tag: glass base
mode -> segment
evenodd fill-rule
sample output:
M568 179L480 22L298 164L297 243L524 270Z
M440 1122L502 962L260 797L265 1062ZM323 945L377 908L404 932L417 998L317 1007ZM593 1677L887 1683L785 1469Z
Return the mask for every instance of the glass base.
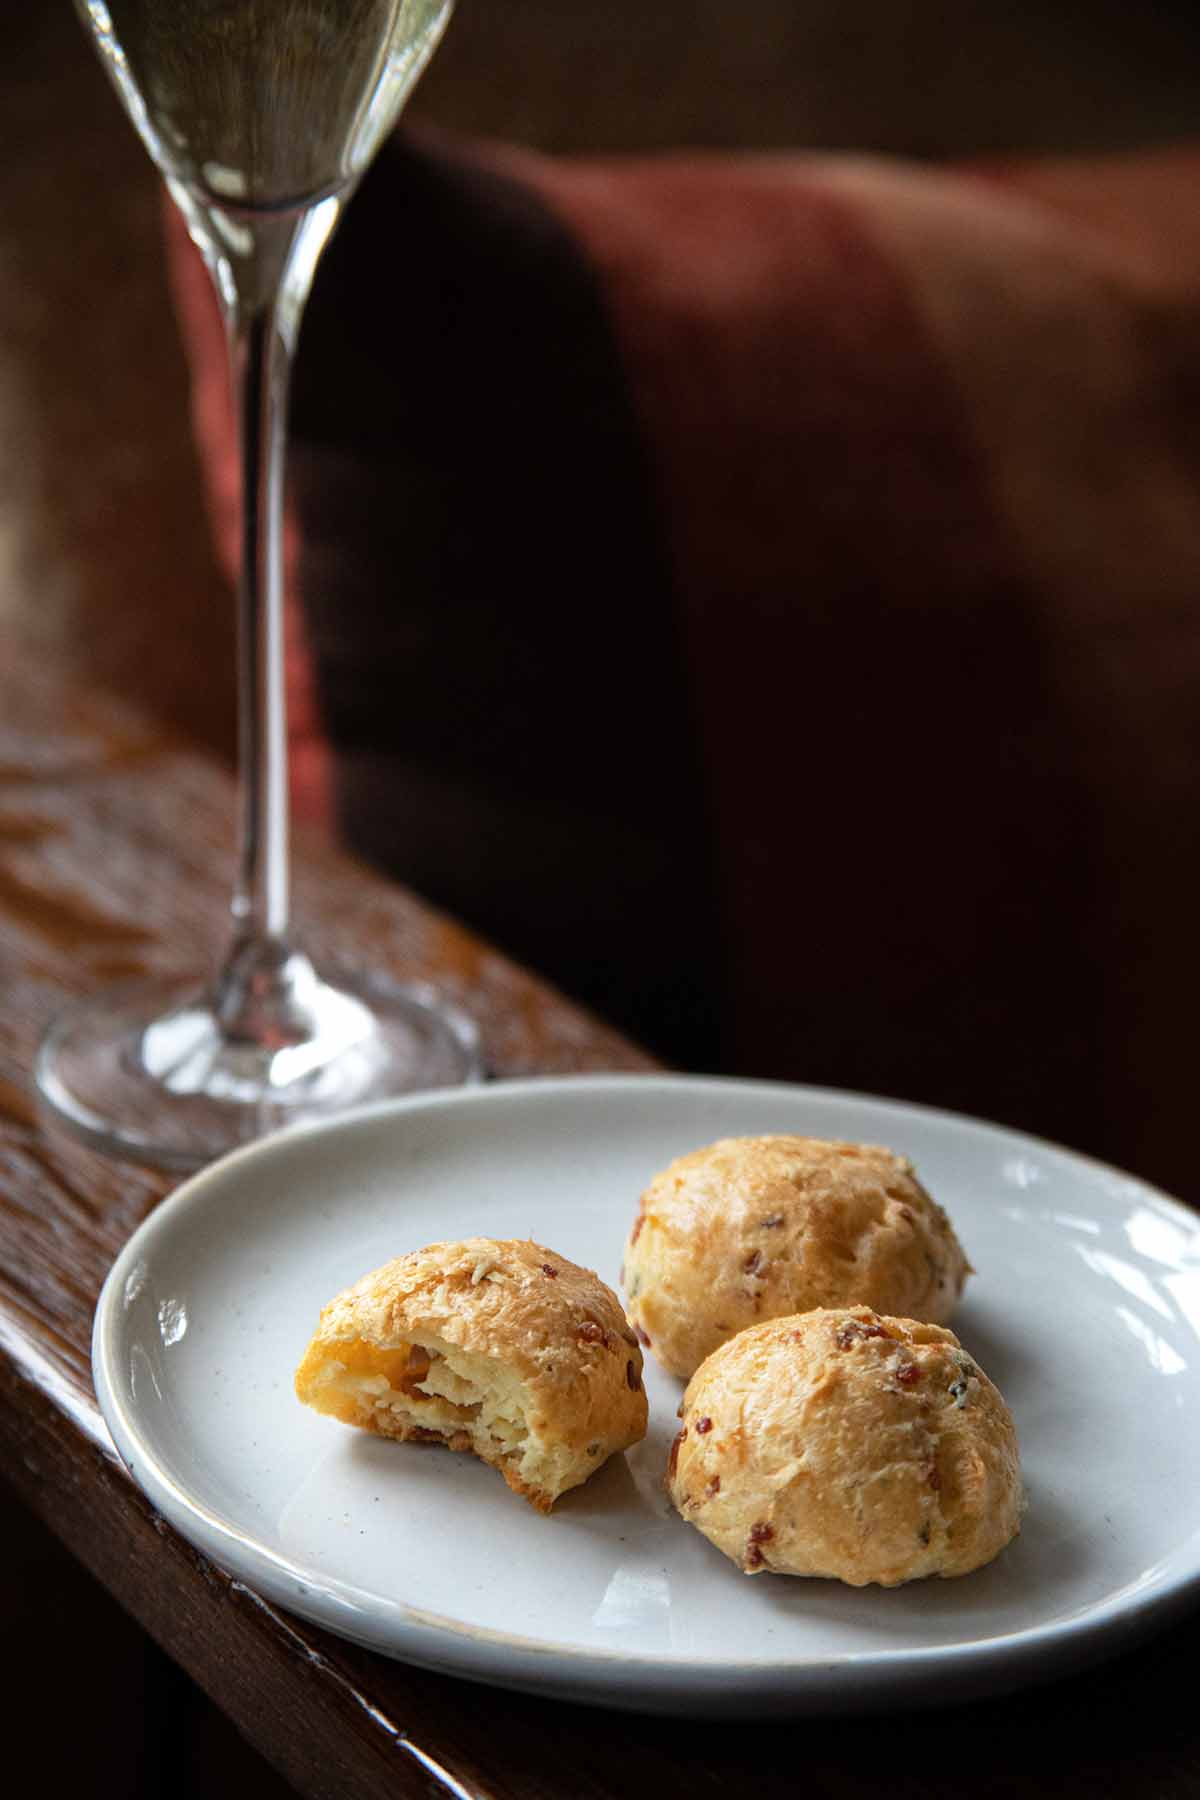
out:
M332 980L314 979L305 996L306 1030L300 1039L286 1033L269 1048L230 1033L208 996L190 982L143 983L71 1008L53 1024L41 1046L35 1070L38 1092L54 1114L91 1144L115 1155L173 1169L190 1170L275 1129L336 1115L354 1106L425 1090L482 1080L483 1070L475 1024L425 986L340 974Z

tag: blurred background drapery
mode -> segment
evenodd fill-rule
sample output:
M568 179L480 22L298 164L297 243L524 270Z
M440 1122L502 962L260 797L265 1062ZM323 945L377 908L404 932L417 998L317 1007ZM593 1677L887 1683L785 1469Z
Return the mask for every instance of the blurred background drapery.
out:
M0 9L0 71L6 152L0 172L0 608L97 675L163 709L186 731L226 750L232 740L232 688L209 674L229 667L233 625L200 506L181 352L160 258L158 185L66 0ZM1131 7L1119 0L1025 0L1018 4L877 0L662 0L652 8L605 0L464 0L410 108L410 118L554 150L643 150L678 145L861 149L928 158L1127 147L1189 136L1200 121L1200 13L1186 0Z
M566 159L409 130L383 151L330 249L311 307L294 398L291 521L298 548L293 623L297 799L332 816L351 846L560 982L678 1065L876 1091L983 1114L1067 1142L1192 1192L1190 1035L1200 996L1193 928L1200 874L1200 256L1196 149L940 168L861 156L688 154ZM218 534L230 570L238 556L223 346L206 274L178 225L172 243Z

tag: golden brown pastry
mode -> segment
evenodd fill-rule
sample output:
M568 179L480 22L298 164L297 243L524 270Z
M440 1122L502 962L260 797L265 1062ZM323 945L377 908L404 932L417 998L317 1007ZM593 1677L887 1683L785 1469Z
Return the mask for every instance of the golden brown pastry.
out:
M749 1575L767 1571L891 1586L924 1576L963 1576L995 1557L1018 1532L1024 1503L1014 1422L997 1389L949 1330L859 1308L819 1310L754 1326L714 1352L693 1376L680 1407L682 1426L670 1452L666 1491L681 1514Z
M474 1453L499 1470L509 1486L544 1513L564 1491L585 1481L610 1456L643 1438L648 1420L641 1354L615 1294L592 1272L533 1242L473 1238L409 1253L364 1277L324 1307L316 1333L295 1375L296 1395L315 1409L382 1436L433 1442Z
M778 1135L727 1139L680 1157L650 1183L626 1246L622 1278L637 1335L669 1372L686 1380L709 1353L751 1324L820 1307L861 1303L903 1317L942 1322L951 1315L970 1267L946 1215L919 1183L908 1160L881 1147Z

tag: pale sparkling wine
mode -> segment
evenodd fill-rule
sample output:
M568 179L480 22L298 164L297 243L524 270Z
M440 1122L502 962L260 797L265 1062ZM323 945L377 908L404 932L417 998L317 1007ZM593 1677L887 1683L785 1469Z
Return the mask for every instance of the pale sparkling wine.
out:
M291 208L346 187L365 168L437 45L453 0L76 0L133 122L162 171L202 200L236 208Z

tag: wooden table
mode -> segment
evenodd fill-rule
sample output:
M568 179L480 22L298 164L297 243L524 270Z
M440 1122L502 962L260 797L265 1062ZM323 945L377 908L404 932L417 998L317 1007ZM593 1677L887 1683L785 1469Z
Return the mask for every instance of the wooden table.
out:
M163 1522L125 1476L93 1399L88 1342L95 1299L114 1253L171 1184L150 1170L114 1165L44 1127L34 1107L29 1070L41 1029L62 1001L117 977L205 960L220 947L230 852L229 777L124 705L74 684L19 640L0 644L0 1452L5 1476L29 1505L302 1794L352 1800L381 1796L580 1800L719 1794L933 1797L1010 1795L1192 1797L1200 1793L1193 1628L1186 1622L1095 1672L1006 1700L876 1720L731 1725L610 1715L471 1686L392 1663L291 1618L209 1564ZM498 1074L652 1068L649 1058L410 896L318 845L300 843L297 858L297 918L315 951L431 975L476 1016ZM54 1696L65 1721L70 1693Z

